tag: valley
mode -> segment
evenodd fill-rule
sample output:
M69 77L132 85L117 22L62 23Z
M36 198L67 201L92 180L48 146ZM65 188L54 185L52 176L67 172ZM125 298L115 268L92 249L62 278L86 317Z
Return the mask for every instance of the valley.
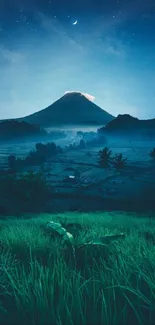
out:
M118 210L150 209L154 208L154 200L152 196L155 188L155 164L149 156L149 152L154 148L155 142L133 141L124 140L115 141L109 140L107 145L114 155L121 153L127 158L127 164L123 170L117 171L113 168L101 168L98 163L99 151L103 149L105 145L93 146L90 148L71 150L65 148L74 140L78 141L74 136L58 140L54 142L63 148L63 152L56 157L50 158L46 163L34 166L22 168L20 174L30 170L36 172L41 171L44 175L48 186L55 189L54 197L50 207L56 211L71 209L72 210L94 210L103 209ZM35 142L27 142L23 143L2 144L0 150L0 169L7 168L7 160L9 155L16 155L16 157L24 159L31 150L35 149ZM46 141L41 142L46 144Z

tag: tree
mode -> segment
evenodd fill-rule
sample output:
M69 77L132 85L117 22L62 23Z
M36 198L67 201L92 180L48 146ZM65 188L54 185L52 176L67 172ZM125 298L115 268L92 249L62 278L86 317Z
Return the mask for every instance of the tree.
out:
M80 141L79 148L81 149L85 149L86 148L86 144L84 140L82 138Z
M113 166L118 170L120 170L124 168L126 164L127 158L123 157L122 153L115 155L112 162Z
M150 151L149 155L153 160L155 160L155 148L153 148L151 152Z
M53 142L50 142L46 144L38 143L37 142L35 147L37 149L34 151L30 151L29 155L25 158L25 164L30 165L34 165L41 164L45 162L50 158L57 155L57 154L61 154L63 151L63 149L59 146L55 146L57 145Z
M106 147L104 149L99 151L99 162L100 166L104 168L108 168L112 160L112 151Z
M92 157L92 154L88 151L86 154L88 157Z
M82 131L78 131L77 133L77 137L78 137L82 138L84 133Z
M8 168L11 169L15 169L16 167L16 156L14 155L10 155L8 158Z

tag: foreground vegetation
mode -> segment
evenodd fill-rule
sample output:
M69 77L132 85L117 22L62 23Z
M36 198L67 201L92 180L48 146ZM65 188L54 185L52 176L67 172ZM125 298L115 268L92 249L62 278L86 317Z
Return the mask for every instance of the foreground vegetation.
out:
M29 212L36 212L44 210L45 211L47 203L51 200L53 189L48 187L43 172L29 172L24 174L5 174L1 176L0 183L0 215L5 214L5 215L18 214Z
M155 236L155 220L152 215L144 216L134 215L117 212L118 213L98 213L92 214L68 213L60 215L28 215L23 219L10 218L0 221L0 241L1 245L0 264L0 319L3 324L36 324L71 325L122 324L126 325L131 324L147 324L152 325L155 315ZM72 255L60 238L54 237L45 229L46 222L51 220L59 222L74 235L75 241ZM90 245L83 250L77 249L88 238L120 233L127 235L121 240L117 240L107 245Z

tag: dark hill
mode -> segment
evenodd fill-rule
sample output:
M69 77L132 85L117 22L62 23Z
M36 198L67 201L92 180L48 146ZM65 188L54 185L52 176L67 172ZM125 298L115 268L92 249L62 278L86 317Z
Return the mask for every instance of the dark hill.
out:
M64 125L104 125L108 123L114 119L114 117L89 100L80 92L74 92L66 94L48 107L40 111L23 118L21 119L29 123L30 123L45 127L49 127L55 125L63 126Z
M122 134L122 133L131 135L135 134L148 135L155 135L155 119L143 120L133 117L128 114L123 114L125 115L118 115L117 118L114 119L110 122L104 127L100 129L101 133L103 131L105 132L118 134Z
M0 140L11 140L19 138L32 137L44 136L47 135L47 132L39 127L40 126L32 125L23 121L10 120L0 121Z

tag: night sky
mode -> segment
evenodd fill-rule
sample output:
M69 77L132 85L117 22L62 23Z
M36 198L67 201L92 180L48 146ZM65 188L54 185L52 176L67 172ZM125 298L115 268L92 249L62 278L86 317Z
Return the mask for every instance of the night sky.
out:
M0 119L7 118L21 117L42 109L54 102L67 91L80 91L95 96L95 103L113 115L127 113L140 118L155 118L155 0L50 0L0 0Z

